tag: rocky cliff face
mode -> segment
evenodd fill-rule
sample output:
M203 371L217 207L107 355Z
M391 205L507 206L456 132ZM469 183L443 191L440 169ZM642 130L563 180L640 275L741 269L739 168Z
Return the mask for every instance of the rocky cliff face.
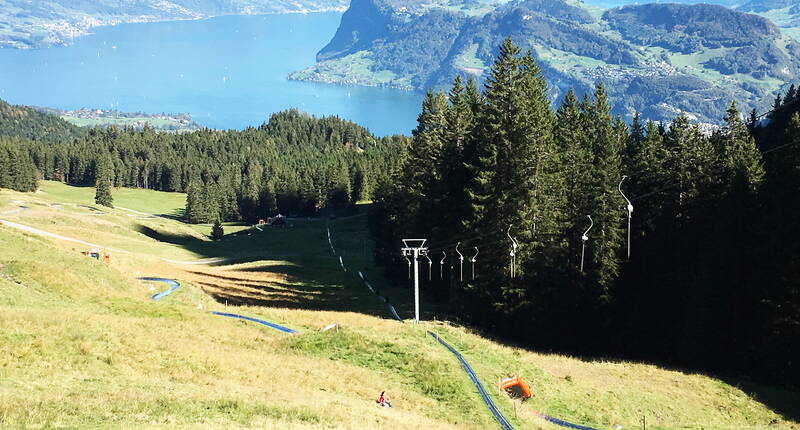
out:
M391 9L381 0L352 0L351 5L343 15L340 26L332 39L317 55L317 61L322 61L347 55L363 50L369 49L374 41L389 32L392 21Z

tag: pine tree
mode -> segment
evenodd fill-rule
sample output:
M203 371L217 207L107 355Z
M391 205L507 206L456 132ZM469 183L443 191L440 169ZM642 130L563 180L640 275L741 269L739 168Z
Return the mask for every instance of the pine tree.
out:
M547 94L547 85L531 54L521 56L519 50L510 39L506 39L487 79L485 95L486 102L477 132L480 136L475 152L477 161L471 168L477 174L469 193L480 230L495 237L504 236L509 225L513 225L513 234L526 249L518 249L516 276L520 279L509 283L507 278L485 282L485 291L504 298L496 303L508 311L528 305L530 298L528 291L532 284L523 282L526 270L539 270L532 256L545 245L536 235L536 229L551 230L558 228L561 206L558 202L563 195L557 170L559 154L553 140L554 118ZM511 276L508 254L500 248L488 249L483 260L495 276Z
M711 142L701 133L696 125L692 125L686 115L682 113L671 123L670 128L664 139L665 146L669 154L666 169L674 179L669 185L675 185L668 190L669 198L665 199L665 209L671 212L681 223L685 223L699 213L694 208L701 207L708 207L715 193L719 191L719 174L720 167L718 154Z
M465 188L465 183L468 179L468 174L464 160L464 149L472 137L474 122L472 109L460 77L456 77L449 93L450 106L445 113L445 122L442 132L442 140L443 144L441 156L436 167L439 180L437 190L433 197L434 201L434 212L441 215L435 233L435 237L446 240L462 235L464 222L467 218L471 218L469 203Z
M589 190L592 174L592 151L586 134L585 118L588 113L581 111L588 108L588 98L583 106L579 102L573 90L569 90L562 101L556 114L555 139L561 151L562 168L564 176L565 201L563 219L565 234L569 238L567 242L570 248L566 255L573 256L573 261L569 266L577 272L578 264L574 257L580 253L580 238L585 226L581 223L591 211L590 194Z
M794 100L797 95L797 90L794 84L791 84L787 91L786 95L784 99L784 104L788 104L794 101Z
M477 217L483 225L493 230L502 229L504 225L508 225L510 217L507 213L520 213L513 208L503 204L510 199L508 192L511 186L510 157L512 141L520 142L518 136L521 131L521 110L519 109L520 95L517 88L520 65L519 55L520 51L508 37L503 43L487 78L485 95L486 103L480 126L481 141L477 152L480 166L477 177L476 197L478 213Z
M259 209L259 215L262 219L277 214L278 209L275 188L272 180L267 180L260 193L259 202L260 200Z
M623 246L624 233L622 226L625 213L624 201L618 192L618 184L621 179L621 154L623 147L619 135L614 129L604 86L600 82L596 88L592 105L588 115L590 126L588 139L591 145L593 160L593 167L591 188L593 228L591 246L593 278L601 289L604 296L608 297L609 291L620 272L620 253Z
M259 219L258 206L259 195L263 173L262 167L256 161L250 161L245 166L240 187L237 193L238 204L242 217L246 220L252 222Z
M753 108L750 114L750 116L747 124L748 130L752 133L754 130L756 126L758 119L758 117L757 112L755 108Z
M481 228L481 217L486 208L488 192L487 167L484 163L492 159L488 158L481 128L484 120L485 106L485 99L474 80L470 79L467 84L465 96L470 106L473 119L472 137L465 142L462 156L465 173L467 179L464 184L464 191L466 199L465 214L462 225L465 230L474 232Z
M779 94L778 94L775 99L773 103L772 110L770 114L770 118L779 118L780 116L780 111L783 104L781 95Z
M658 130L658 126L652 121L648 121L643 136L638 145L634 146L629 168L630 178L626 183L629 197L634 199L638 196L653 195L650 193L655 193L648 203L636 209L636 231L642 236L654 231L656 218L662 213L662 202L659 191L672 183L673 178L667 174L666 165L668 154L664 144L664 139Z
M190 181L187 190L187 199L185 213L185 215L190 223L199 223L206 219L207 219L206 208L202 201L202 190L203 186L198 177Z
M412 132L413 137L396 186L401 188L400 193L406 194L407 205L404 210L406 234L419 235L426 238L430 233L432 225L430 214L436 187L439 180L437 166L440 161L442 146L442 135L445 124L445 114L447 110L447 102L444 93L429 91L424 98L422 105L422 110L418 118L418 125Z
M717 136L718 146L720 152L719 156L726 171L726 175L731 178L735 186L742 187L754 193L762 181L764 174L760 152L742 120L735 101L734 101L726 112L725 121L725 126L722 130L721 135Z
M216 241L221 240L224 236L224 230L219 220L215 220L212 227L211 236L212 240Z
M111 169L111 161L106 157L101 157L96 163L96 171L95 175L96 179L95 184L96 189L95 202L97 204L108 207L113 208L113 198L111 192L111 184L113 180L113 173Z

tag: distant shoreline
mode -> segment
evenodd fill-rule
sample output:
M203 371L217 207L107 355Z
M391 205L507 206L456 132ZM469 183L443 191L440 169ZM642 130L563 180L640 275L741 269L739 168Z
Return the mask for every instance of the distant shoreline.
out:
M73 44L75 40L93 34L93 29L104 27L112 27L125 24L135 24L158 23L189 21L200 21L223 17L242 16L299 15L330 13L344 13L347 7L335 7L333 8L309 9L286 11L276 11L272 12L262 11L255 13L235 13L215 15L200 15L193 17L180 17L160 18L152 16L138 16L111 18L84 17L80 22L68 22L64 20L57 20L18 28L33 31L46 31L50 38L46 41L36 41L19 37L10 38L0 34L0 49L17 49L21 50L38 49L44 49L69 46Z
M201 130L205 127L195 122L189 113L170 113L150 114L142 112L123 112L111 109L82 108L75 110L67 110L55 108L35 106L29 107L44 113L55 115L72 124L81 127L98 127L105 128L114 126L122 128L129 127L139 130L149 127L156 131L173 132L181 133Z

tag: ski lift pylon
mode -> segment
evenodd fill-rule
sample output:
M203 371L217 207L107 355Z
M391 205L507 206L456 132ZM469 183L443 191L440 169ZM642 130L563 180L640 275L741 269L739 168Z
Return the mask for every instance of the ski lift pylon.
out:
M433 280L432 279L432 261L428 255L427 256L427 253L423 255L427 258L429 265L429 281Z
M583 273L584 267L584 265L585 245L589 238L588 237L588 233L591 229L593 226L593 221L590 215L587 215L590 221L590 225L585 231L582 236L582 242L581 265L581 273Z
M510 224L506 234L511 241L510 260L510 272L512 280L516 277L516 250L518 246L518 243L515 238L510 235L510 231L513 225Z
M627 253L628 259L630 259L631 251L631 223L632 213L634 208L631 202L621 190L621 185L628 177L627 175L623 175L619 184L618 189L620 193L627 203L626 210L627 208L628 218L627 243Z
M458 242L455 248L456 253L459 255L460 271L460 282L463 282L463 264L464 258L463 254L459 251L460 242Z
M474 247L475 251L475 253L472 257L471 259L472 267L472 280L475 280L475 267L476 259L479 253L478 246Z

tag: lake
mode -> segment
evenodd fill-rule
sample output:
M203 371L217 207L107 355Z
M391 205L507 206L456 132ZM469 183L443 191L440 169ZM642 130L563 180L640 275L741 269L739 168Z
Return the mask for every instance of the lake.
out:
M71 46L32 50L0 49L0 97L10 103L72 109L84 107L148 113L188 113L203 126L224 129L257 126L266 121L271 113L294 107L316 115L336 115L363 125L378 135L409 134L415 125L423 94L386 88L351 87L288 81L286 75L314 64L316 52L330 40L338 27L341 17L339 13L302 14L219 17L205 20L128 24L94 29L91 35L76 39Z

